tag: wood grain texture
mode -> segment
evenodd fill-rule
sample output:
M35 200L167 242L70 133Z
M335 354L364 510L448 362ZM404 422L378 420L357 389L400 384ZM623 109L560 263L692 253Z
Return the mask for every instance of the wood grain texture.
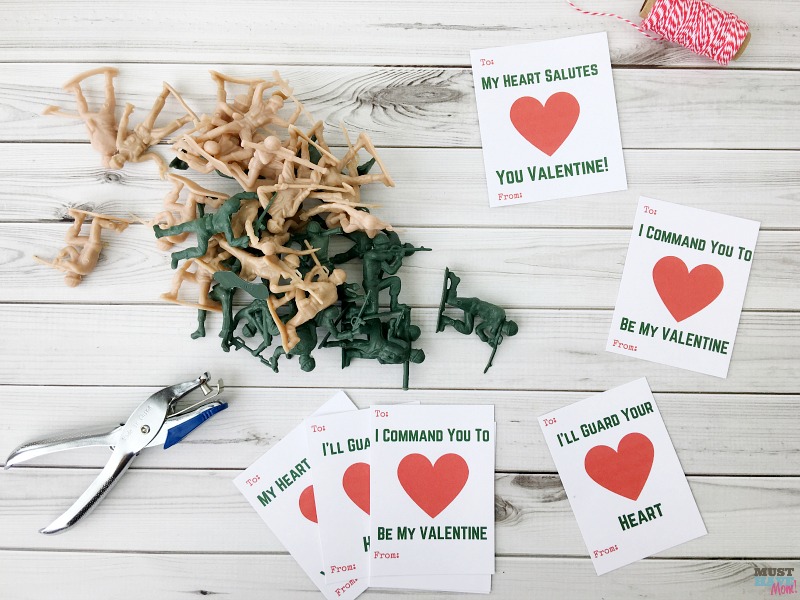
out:
M160 554L17 551L0 552L0 595L17 600L41 600L53 592L52 580L57 580L60 600L83 600L89 594L120 600L139 600L143 597L193 600L199 597L258 598L266 596L289 600L317 598L319 593L293 560L288 555L238 554ZM493 578L492 598L532 597L528 594L549 598L562 597L601 600L628 598L649 598L655 600L751 600L769 593L754 586L754 567L796 567L796 561L776 560L697 560L647 559L597 578L589 559L502 557L496 561L497 574ZM365 600L403 596L423 600L434 600L443 596L429 592L405 592L371 589L361 597ZM477 596L467 594L447 594L453 600L470 600Z
M593 391L608 389L646 375L653 391L796 393L798 353L800 349L800 314L751 312L742 315L728 379L721 379L604 352L611 316L611 311L567 310L509 310L508 316L519 324L519 335L507 340L498 352L493 368L485 375L481 374L490 350L474 336L464 337L450 329L435 335L435 309L417 309L411 316L424 332L416 345L425 351L427 360L411 369L411 388ZM341 371L339 353L334 350L316 352L317 368L311 375L299 377L297 364L287 361L277 375L244 352L222 352L214 333L218 320L208 321L209 337L193 341L188 334L196 329L194 310L167 306L0 304L0 321L8 349L0 376L0 384L80 384L89 381L94 385L169 385L180 379L180 371L212 370L238 386L310 386L351 388L355 387L400 388L402 367L380 365L362 359ZM41 356L48 357L43 369Z
M480 149L384 148L380 152L396 183L395 189L373 184L362 189L364 200L381 206L375 211L397 227L499 227L510 228L537 227L616 227L630 229L640 194L698 208L761 221L762 229L800 229L800 177L797 151L627 150L625 154L629 190L571 199L489 209L482 155ZM160 212L163 197L171 186L158 178L154 165L128 165L121 171L104 170L97 155L86 143L9 143L0 146L0 222L62 220L70 207L81 207L125 217L132 212L147 216ZM230 193L238 191L235 184L215 175L192 175L201 185ZM165 146L157 149L164 157L173 157Z
M656 394L656 401L684 469L687 474L763 475L800 475L800 415L795 409L799 400L797 395L689 394ZM244 469L272 447L334 393L334 389L250 388L228 388L225 393L231 407L167 452L146 451L135 461L133 469L163 468L176 469ZM587 392L528 392L461 390L386 390L348 388L347 393L362 409L374 404L415 401L425 404L494 404L498 427L496 469L500 471L514 472L555 473L555 468L537 422L537 417L587 397ZM105 429L124 418L156 388L128 387L23 386L10 385L0 388L4 401L3 419L0 423L0 460L21 443L71 431ZM94 448L56 454L28 463L34 466L99 468L105 464L109 452ZM780 435L775 434L775 423L780 422ZM213 379L224 375L211 369ZM187 370L182 375L188 378L194 374Z
M284 549L231 481L238 472L202 470L130 470L87 520L64 536L43 536L37 532L67 508L97 474L94 470L16 468L3 472L0 493L0 522L5 547L24 549L190 552L279 552ZM689 477L689 482L709 534L664 552L658 556L704 558L746 556L750 558L797 558L797 539L800 534L800 479L792 477ZM586 556L587 551L560 480L556 475L505 475L495 478L496 555Z
M255 7L245 0L228 1L222 11L210 0L194 2L191 10L150 0L141 0L131 5L98 5L87 1L64 3L48 0L32 6L20 1L5 2L5 17L0 24L0 48L6 60L156 62L234 62L257 63L266 60L294 63L468 65L470 49L524 43L604 30L610 33L613 63L627 65L716 66L677 46L650 41L631 27L613 19L582 16L559 0L540 0L534 4L510 0L487 2L467 0L455 4L409 0L400 7L389 1L340 0L321 3L307 0L293 2L291 10ZM797 29L800 10L790 1L724 0L716 3L748 20L755 38L735 67L797 67L799 51ZM638 4L614 0L585 8L621 14L638 23ZM313 14L316 26L297 27L297 15ZM214 21L213 34L200 35Z
M797 109L800 92L800 72L686 69L676 70L633 69L613 72L622 139L625 148L773 149L800 149L800 120L785 117ZM463 68L388 67L301 67L281 66L281 72L316 119L323 119L331 133L325 138L337 144L345 143L338 129L341 121L352 131L366 131L378 146L441 147L481 147L471 70ZM40 115L45 106L55 104L73 111L74 98L58 86L94 64L30 64L8 63L0 71L0 141L83 141L87 137L80 121ZM161 89L162 80L168 80L198 112L212 112L216 89L208 76L208 68L219 68L234 75L269 76L274 66L210 65L127 65L122 68L117 84L118 107L129 101L138 107L130 123L137 123ZM177 104L172 101L162 114L164 119L175 118ZM88 94L90 102L102 102L102 94ZM764 102L764 94L769 96L768 111Z
M434 252L421 252L404 260L402 298L414 306L438 307L444 268L448 266L463 278L462 295L479 296L508 308L614 308L631 233L626 230L477 229L465 237L463 229L403 228L399 232L404 241L432 248ZM156 247L152 230L138 223L119 235L104 232L107 245L96 268L77 289L65 287L62 273L34 262L33 254L51 260L63 246L67 224L0 224L0 301L158 303L160 294L170 289L173 272L169 267L169 254ZM746 310L793 310L800 306L800 288L795 284L800 276L800 233L779 231L761 233L754 258L745 306ZM348 281L360 281L362 276L360 261L347 266ZM184 291L186 298L196 302L196 289L188 283ZM245 304L251 297L240 292L239 301ZM664 253L669 255L672 247L664 244ZM350 245L342 242L340 249Z

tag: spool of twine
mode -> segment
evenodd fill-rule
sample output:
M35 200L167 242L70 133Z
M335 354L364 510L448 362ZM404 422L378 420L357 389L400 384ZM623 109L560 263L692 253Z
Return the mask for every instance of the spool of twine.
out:
M723 65L739 58L745 50L751 38L748 24L736 15L713 6L705 0L646 0L639 13L644 19L639 25L618 14L584 10L577 6L570 0L565 0L571 7L585 15L614 17L634 27L648 38L660 41L669 41L680 45L699 55L707 57Z
M745 50L751 38L748 24L736 15L713 6L705 0L646 0L639 14L644 19L639 28L658 34L664 39L682 46L699 55L704 56L724 65L740 57Z

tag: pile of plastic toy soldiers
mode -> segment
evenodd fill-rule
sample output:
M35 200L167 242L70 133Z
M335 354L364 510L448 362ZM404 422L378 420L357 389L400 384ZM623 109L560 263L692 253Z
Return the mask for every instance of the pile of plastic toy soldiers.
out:
M280 356L298 356L301 369L309 372L315 368L314 349L340 347L343 369L355 358L375 359L382 364L403 364L403 387L408 388L409 364L423 362L424 352L411 346L420 336L420 328L411 323L411 307L400 302L401 281L397 274L406 258L423 249L401 241L391 226L370 213L360 196L361 185L378 182L390 187L395 186L367 135L361 133L354 144L342 126L348 149L339 159L325 141L322 122L314 120L276 71L271 80L238 78L210 72L218 90L214 114L198 116L167 82L143 122L128 129L134 106L128 103L118 123L116 119L115 68L102 67L79 74L63 86L76 97L77 115L49 106L44 113L81 119L105 167L118 169L130 162L154 161L173 187L163 201L163 211L148 221L162 250L172 250L171 267L176 270L171 289L161 298L198 309L198 326L192 338L204 337L207 312L222 313L222 349L244 349L277 373ZM517 334L517 326L500 307L478 299L457 296L458 277L446 268L436 331L449 325L464 335L473 331L493 348L485 373L503 337ZM66 235L67 244L52 261L35 259L64 273L66 285L77 286L96 266L103 247L102 230L122 232L132 221L72 208L74 223ZM205 188L168 168L233 179L243 190L233 195ZM105 103L92 112L83 93L83 82L100 74L104 77ZM187 112L160 128L154 126L170 95ZM171 145L177 156L170 164L150 148L187 126ZM342 264L361 260L362 284L347 283ZM197 302L181 299L181 289L194 285ZM443 315L447 306L463 312L463 321ZM246 86L246 92L228 100L229 86ZM331 255L332 239L344 239L343 251ZM87 217L92 217L88 236L79 234ZM381 291L388 290L388 307L381 303ZM240 291L247 295L244 305L234 297ZM309 124L305 130L297 124L301 116ZM359 165L362 149L371 157ZM178 243L189 247L173 250ZM376 164L380 173L370 173Z
M173 286L163 299L197 308L199 325L192 338L204 336L207 311L222 313L222 349L245 349L277 372L279 356L297 356L304 372L316 367L312 352L318 345L318 327L326 331L319 347L341 347L343 368L354 358L371 358L385 364L404 364L404 388L408 385L408 364L423 362L425 353L411 346L421 333L411 322L410 307L399 302L401 282L397 274L404 259L420 249L402 243L390 225L373 216L360 200L360 186L376 182L394 185L368 137L362 133L354 145L343 127L348 149L339 159L325 142L322 123L314 120L276 71L271 80L228 77L212 70L211 76L218 89L214 114L198 116L167 82L142 123L128 129L135 107L128 102L120 120L116 121L115 68L102 67L81 73L63 85L76 98L76 115L52 105L44 113L81 119L105 167L118 169L131 162L154 161L173 187L164 199L163 211L150 221L161 249L184 243L190 246L172 252ZM101 230L123 231L131 220L71 209L75 222L66 235L67 244L52 261L36 260L65 273L66 285L75 286L96 267L103 246ZM169 167L234 179L243 191L232 196L202 187L189 178L169 171ZM105 101L97 111L91 110L82 89L85 80L103 75ZM154 126L170 95L186 112L161 128ZM339 265L359 258L363 264L362 285L346 283L346 275ZM169 164L151 148L173 134L176 159ZM350 248L330 257L331 241L336 235L348 240ZM179 297L185 284L196 286L197 302L187 302ZM249 303L234 312L236 291L249 293ZM246 85L246 92L228 100L228 87ZM382 310L378 299L383 289L388 289L389 307ZM79 235L88 216L93 217L88 235ZM361 149L371 156L363 165L358 162ZM305 130L297 124L302 116L308 124ZM281 340L277 348L269 350L275 338ZM377 163L380 173L369 173Z
M176 169L212 173L237 180L243 191L233 196L203 188L186 177L171 172L168 176L174 187L164 201L164 210L151 223L160 247L164 250L194 234L194 245L172 253L173 289L162 298L198 308L198 327L191 337L204 337L206 311L222 313L222 349L244 349L277 372L280 355L297 356L304 372L316 367L312 352L317 348L340 347L344 368L355 358L377 359L382 364L404 364L404 387L408 386L408 366L425 360L423 351L412 347L421 330L411 323L411 308L399 301L401 282L397 274L405 258L422 249L402 242L391 226L374 216L360 200L360 186L376 182L394 185L369 138L363 132L353 144L344 130L349 147L339 159L326 143L321 122L315 122L276 72L271 80L233 78L211 72L219 90L214 114L196 117L192 112L178 121L192 120L193 127L172 144L177 156L169 165ZM363 275L361 285L347 282L341 264L360 259ZM198 288L196 304L179 299L180 288L189 282ZM332 239L339 236L347 240L350 248L333 255L329 251ZM228 101L227 84L246 84L247 92ZM234 311L234 296L240 292L247 294L246 305ZM379 301L383 289L388 290L388 307L382 307ZM359 150L369 154L369 159L359 165ZM306 130L297 125L301 116L310 123ZM381 173L369 173L376 164Z

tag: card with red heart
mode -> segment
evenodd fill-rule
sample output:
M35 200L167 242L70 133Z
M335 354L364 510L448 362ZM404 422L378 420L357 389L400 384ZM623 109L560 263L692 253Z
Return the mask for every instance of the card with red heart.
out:
M706 534L706 530L682 468L646 379L642 378L539 417L539 422L598 576Z
M371 576L422 575L486 575L494 572L494 473L495 439L494 407L489 405L419 406L373 407L370 415L372 436L371 457L371 503L370 548Z
M326 582L344 581L351 577L369 577L368 551L369 547L370 481L370 451L369 416L366 410L352 412L318 416L307 421L306 430L311 460L315 466L314 483L323 559L325 566Z
M495 207L628 189L627 184L606 32L592 34L541 42L471 51L472 67L490 206Z
M370 426L370 409L357 411L317 416L306 422L310 459L314 465L314 491L326 579L330 583L347 580L353 577L369 577L369 587L415 589L460 592L486 593L490 591L491 575L423 575L371 576L369 572L371 494L370 489L371 449L374 439Z
M236 486L326 598L353 600L368 587L368 578L351 576L333 583L326 582L320 545L317 507L311 469L313 462L310 457L305 424L300 424L234 480ZM339 392L319 409L312 417L330 413L357 412L355 406L343 392Z
M608 351L682 368L723 378L727 376L759 230L758 222L642 197L639 202L617 302L606 347Z

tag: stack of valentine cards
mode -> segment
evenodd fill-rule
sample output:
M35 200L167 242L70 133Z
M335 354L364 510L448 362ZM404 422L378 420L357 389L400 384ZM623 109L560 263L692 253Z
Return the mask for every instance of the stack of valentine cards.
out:
M341 391L234 480L239 489L327 598L354 598L369 587L484 593L490 593L494 564L494 471L495 439L494 406L446 406L394 405L358 410Z

